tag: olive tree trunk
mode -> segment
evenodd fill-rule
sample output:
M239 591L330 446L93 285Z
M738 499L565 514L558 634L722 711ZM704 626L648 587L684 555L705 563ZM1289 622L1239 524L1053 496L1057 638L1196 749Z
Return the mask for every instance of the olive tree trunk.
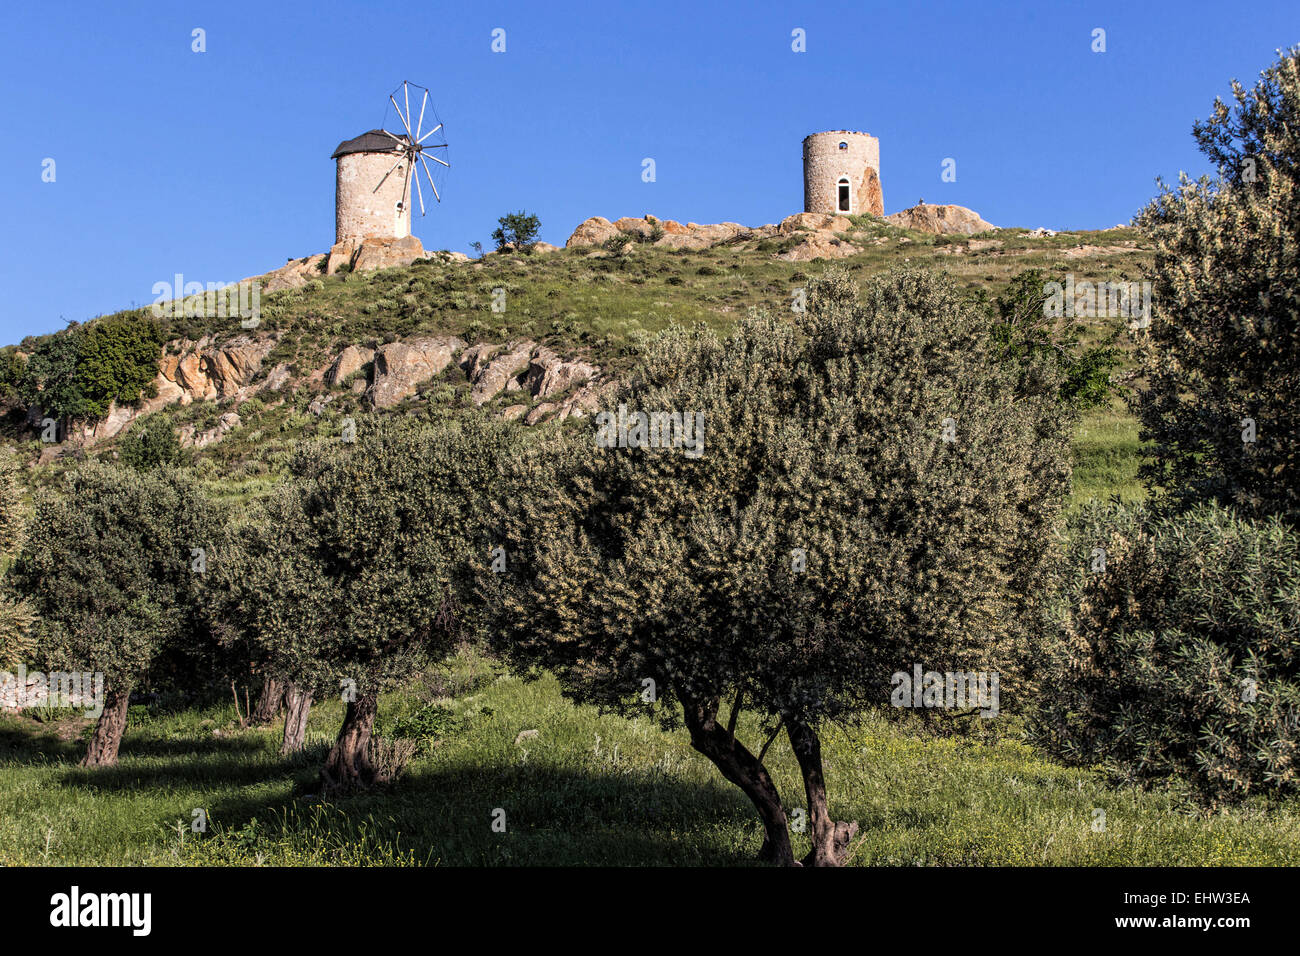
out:
M785 866L795 865L786 816L777 789L762 763L724 727L717 723L717 702L684 701L685 721L691 736L692 747L712 761L726 779L741 788L755 806L764 827L765 837L758 856L762 860Z
M836 823L829 813L819 736L810 725L794 720L786 720L787 733L804 781L811 829L812 849L802 860L804 866L841 866L846 858L850 842L858 831L858 823Z
M377 713L377 694L364 694L348 704L344 720L335 743L328 754L321 776L322 789L327 792L339 792L364 788L386 782L384 776L370 763L368 750L374 723Z
M286 713L280 754L286 755L299 751L304 747L306 728L312 702L312 694L292 681L284 685L283 698L286 704Z
M264 725L272 722L279 714L284 700L285 690L284 682L268 676L264 678L257 705L250 716L252 725Z
M129 688L125 689L108 688L105 692L104 708L98 719L90 739L86 755L81 762L82 766L95 767L116 765L119 749L126 725L130 693Z

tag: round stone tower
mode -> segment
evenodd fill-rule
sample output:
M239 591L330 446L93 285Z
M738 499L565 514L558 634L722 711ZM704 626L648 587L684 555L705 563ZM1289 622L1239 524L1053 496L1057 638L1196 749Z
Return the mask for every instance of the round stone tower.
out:
M805 199L804 212L846 215L870 214L876 216L883 216L883 197L880 177L879 140L865 133L840 130L811 134L803 140L803 156Z
M371 130L354 139L341 143L331 157L337 161L336 196L336 243L374 238L402 238L410 235L409 180L405 159L395 149L398 144L394 137L404 145L409 142L405 135L389 134L382 130Z

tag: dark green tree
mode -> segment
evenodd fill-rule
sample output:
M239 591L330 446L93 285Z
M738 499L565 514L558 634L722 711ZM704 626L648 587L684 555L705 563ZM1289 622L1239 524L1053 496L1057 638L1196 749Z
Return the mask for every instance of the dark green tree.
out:
M625 712L644 712L647 689L657 696L665 721L684 720L693 745L752 800L764 826L763 859L793 863L784 805L763 761L767 748L739 740L736 715L751 710L772 736L784 729L802 771L812 834L811 864L832 865L842 861L851 827L832 820L820 750L820 727L890 703L893 675L918 663L936 671L1000 671L1004 706L1024 691L1022 658L1045 619L1038 579L1050 564L1052 528L1069 482L1067 416L1060 415L1054 365L1033 357L1035 390L1023 390L1024 368L995 360L987 319L945 278L907 271L871 282L861 300L843 272L810 283L809 309L797 324L762 315L750 316L723 342L706 330L671 330L652 341L614 402L627 413L676 413L704 428L670 447L597 447L611 420L598 415L596 430L567 431L511 460L509 496L502 505L510 563L505 574L486 577L486 603L499 610L492 629L512 660L553 670L571 696Z
M144 471L163 466L178 466L184 463L187 456L179 441L168 415L155 413L134 421L118 446L118 459L120 463L139 471Z
M331 622L318 644L304 639L298 651L326 673L335 688L343 681L348 701L344 723L322 771L322 786L331 791L382 782L382 774L369 760L368 749L381 691L412 675L422 661L443 655L459 640L479 632L480 608L470 599L482 569L488 565L492 538L487 531L506 434L503 427L470 415L433 424L380 416L361 420L355 442L309 445L299 452L292 467L302 490L301 508L308 521L298 544L277 559L319 563L294 572L296 581L325 581L316 591L326 606L289 612ZM305 627L296 623L285 632L305 635Z
M1104 335L1101 344L1082 345L1083 325L1047 317L1045 306L1049 298L1044 274L1038 270L1025 270L1013 277L1007 289L995 302L996 319L992 331L995 353L1003 360L1032 370L1039 359L1058 368L1060 381L1058 388L1061 401L1075 411L1106 405L1115 390L1112 374L1120 363L1120 353L1115 343L1123 329L1118 323Z
M70 472L64 488L38 490L26 544L12 571L19 592L26 594L37 617L33 630L39 654L49 670L103 673L105 693L104 708L95 728L83 764L94 766L116 763L131 691L145 680L160 653L185 641L198 650L208 645L201 582L221 523L211 505L185 474L168 468L142 473L92 460Z
M510 248L530 253L540 230L540 221L537 216L522 211L500 217L498 228L490 235L499 250Z

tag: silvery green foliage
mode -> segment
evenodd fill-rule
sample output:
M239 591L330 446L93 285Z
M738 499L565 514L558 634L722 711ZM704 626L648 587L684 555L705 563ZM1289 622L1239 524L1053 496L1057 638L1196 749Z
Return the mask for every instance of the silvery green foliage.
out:
M1141 509L1097 505L1083 511L1072 529L1063 637L1052 657L1051 693L1044 695L1037 736L1051 751L1082 765L1104 764L1118 779L1131 782L1179 779L1208 800L1227 799L1254 793L1295 793L1298 783L1296 757L1300 736L1300 536L1277 518L1255 523L1213 505L1180 516L1155 519ZM1106 548L1106 572L1093 573L1088 556L1094 547Z
M301 447L292 466L297 488L266 506L283 509L292 527L264 543L272 568L283 563L300 604L273 624L280 636L275 656L286 668L295 660L308 673L355 681L359 695L379 692L392 680L408 677L429 652L441 657L456 639L473 636L478 626L478 607L466 599L478 574L486 570L491 535L484 531L496 485L504 429L473 415L432 425L405 418L375 415L359 419L355 442L322 442ZM275 582L256 585L273 594Z
M125 691L142 680L160 653L183 642L205 640L200 596L201 576L191 571L192 548L211 546L218 524L213 509L187 474L165 468L146 473L91 460L70 471L62 488L37 490L26 544L13 570L16 585L26 594L37 617L33 630L39 657L48 669L104 672L106 686Z
M813 722L888 703L891 673L916 661L940 670L1001 670L1008 703L1022 689L1020 660L1042 619L1040 578L1050 563L1052 528L1069 481L1066 420L1059 410L1054 368L1043 362L1031 375L993 359L986 321L946 278L910 270L872 281L862 295L842 271L831 270L810 285L809 309L793 323L764 314L751 315L724 341L705 328L669 330L647 344L636 371L607 407L705 413L705 453L693 459L674 449L597 449L591 429L573 429L518 455L512 466L517 487L503 513L512 561L508 573L488 582L503 648L517 660L554 669L571 696L626 710L638 708L643 679L653 679L663 695L706 702L743 692L745 706L769 717ZM806 569L796 572L789 557L795 547L806 550ZM940 437L946 418L955 421L955 441Z
M1218 167L1218 179L1181 180L1176 189L1163 191L1137 220L1156 241L1153 324L1143 358L1146 387L1139 392L1134 407L1151 446L1142 476L1182 507L1208 500L1230 503L1255 516L1279 514L1294 522L1300 515L1300 332L1300 193L1300 51L1297 47L1267 69L1253 90L1234 82L1234 107L1216 101L1212 117L1193 130L1201 149ZM1251 418L1254 433L1242 439Z
M0 556L7 557L20 545L25 524L22 492L18 479L19 466L14 454L6 449L0 449ZM0 593L0 667L22 662L33 649L29 631L33 616L27 603L6 592L10 590L10 581L2 578L5 590Z
M338 675L328 666L342 637L334 616L339 600L337 584L326 575L326 556L319 535L303 506L310 495L307 481L290 479L255 504L231 532L231 540L213 571L213 586L209 591L216 603L217 636L235 659L254 664L259 673L294 683L319 696Z

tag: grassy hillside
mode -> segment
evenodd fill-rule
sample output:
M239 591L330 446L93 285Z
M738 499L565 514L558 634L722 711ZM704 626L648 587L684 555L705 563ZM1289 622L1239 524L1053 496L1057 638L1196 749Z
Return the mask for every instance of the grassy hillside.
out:
M242 424L216 444L196 453L199 469L219 495L239 498L265 489L283 465L293 440L317 434L338 435L342 418L367 410L360 397L342 388L320 416L308 412L309 403L325 386L305 382L349 344L371 346L421 334L453 334L470 342L532 338L567 356L586 358L615 376L630 360L628 347L636 336L676 323L704 323L722 331L753 307L789 315L792 292L822 271L829 261L789 262L775 258L802 243L806 232L786 237L732 242L699 251L676 251L634 242L622 255L596 248L576 248L532 255L492 254L466 264L437 255L408 267L314 279L305 287L264 296L261 330L277 333L279 342L263 363L262 377L279 362L291 364L295 389L265 393L249 402L200 402L167 410L177 426L191 424L203 432L227 411L238 411ZM834 262L862 280L900 264L947 270L972 296L991 304L1017 273L1030 269L1097 282L1142 279L1151 261L1136 230L1120 229L1032 238L1023 230L1000 230L975 237L935 236L888 226L867 217L854 217L840 239L856 248L853 254ZM1077 434L1075 500L1113 493L1136 497L1136 425L1119 402L1112 409L1090 412ZM468 403L467 382L454 364L394 412L431 412ZM239 319L167 318L159 320L163 338L222 341L240 334ZM1086 344L1112 338L1123 319L1080 319ZM492 311L493 289L506 290L505 312ZM489 402L488 412L520 400L514 392ZM35 458L41 445L29 436L26 449ZM60 469L57 463L37 480L51 480ZM97 454L112 450L110 441L97 446ZM1130 338L1121 331L1118 344L1126 348Z

